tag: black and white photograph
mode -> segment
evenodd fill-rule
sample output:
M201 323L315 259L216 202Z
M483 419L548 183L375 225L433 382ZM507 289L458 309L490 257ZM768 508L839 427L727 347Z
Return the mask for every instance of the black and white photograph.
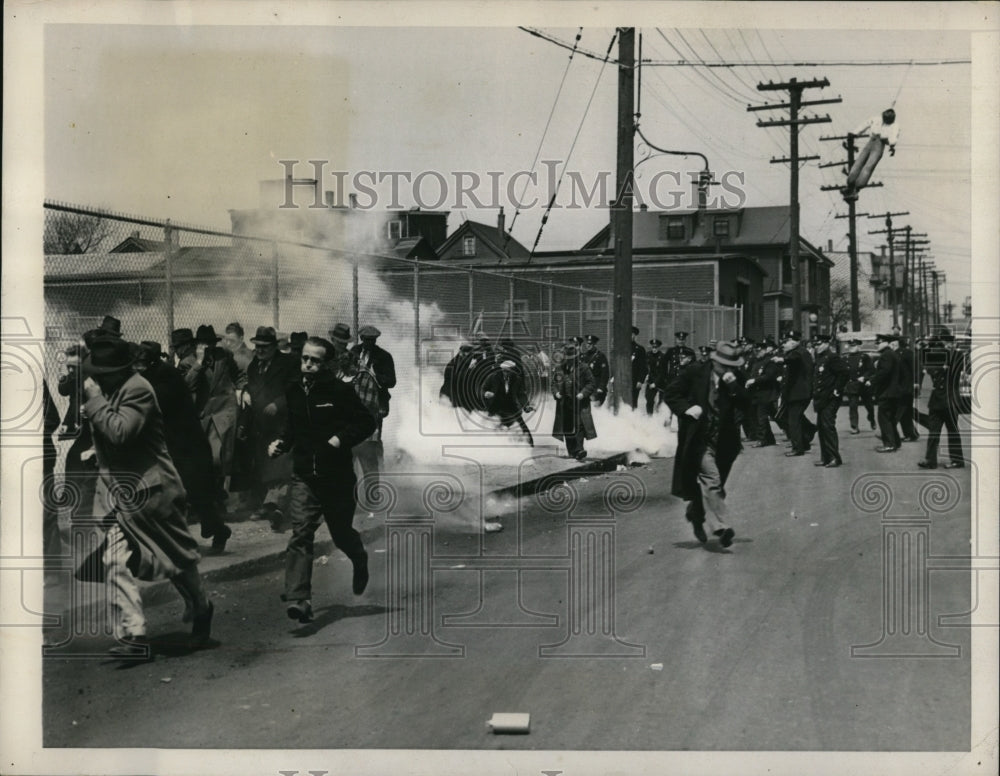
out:
M998 3L273 3L5 3L0 578L0 772L15 774L268 774L997 773L998 761L998 444L1000 121L1000 19Z

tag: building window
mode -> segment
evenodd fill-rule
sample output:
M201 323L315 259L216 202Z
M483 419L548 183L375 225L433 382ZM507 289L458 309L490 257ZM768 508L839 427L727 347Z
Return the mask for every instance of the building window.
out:
M610 309L610 301L608 297L600 296L602 297L588 297L586 300L586 307L585 316L588 321L605 321L609 319Z
M720 217L713 220L713 234L717 237L728 237L730 233L729 228L729 222L728 218Z
M511 311L511 300L505 301L504 306L505 312L513 319L522 319L528 316L529 308L528 301L515 299L513 302L513 311Z
M683 240L685 237L685 227L684 218L680 216L668 216L660 218L660 239L673 240Z
M467 257L472 257L476 255L476 238L470 235L463 238L463 255Z
M398 220L388 221L388 238L391 240L398 240L402 238L402 222Z

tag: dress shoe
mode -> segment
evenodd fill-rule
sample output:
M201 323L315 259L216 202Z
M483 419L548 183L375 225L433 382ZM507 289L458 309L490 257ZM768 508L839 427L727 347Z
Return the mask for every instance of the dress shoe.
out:
M859 429L855 428L852 428L849 434L856 435L860 433Z
M284 523L284 516L282 511L277 508L272 508L268 515L271 529L273 533L284 533L287 529Z
M936 469L938 464L931 463L925 460L920 460L917 464L919 468L926 469Z
M825 464L825 468L836 468L842 466L843 462L840 460L835 460Z
M819 467L823 466L823 467L827 466L828 462L823 460L819 460L821 461L815 461L813 465L817 467Z
M784 453L785 457L791 457L802 456L805 454L804 451L794 451Z
M585 450L578 452L574 457L578 460L584 460L587 456L587 452Z
M943 464L942 468L947 469L958 469L965 468L964 463L949 462L944 464Z
M368 556L366 552L357 559L352 559L353 569L352 590L355 595L359 595L363 594L367 586L369 580L368 561Z
M908 443L915 442L919 441L919 437L902 437L902 442Z
M130 660L147 662L153 660L153 652L148 640L145 636L130 636L125 643L119 643L109 649L108 653L113 657L125 660Z
M891 453L897 451L898 448L894 447L886 446L875 448L875 451L881 453Z
M734 530L730 528L716 530L714 533L715 536L719 537L720 543L722 547L728 547L732 545L735 534Z
M692 522L692 529L695 536L700 543L707 543L707 535L704 529L703 521L696 522Z
M215 554L220 554L224 552L227 541L232 535L232 529L228 526L222 525L215 533L212 539L211 551Z
M202 646L209 641L211 630L211 625L214 613L214 604L209 600L206 610L194 616L192 630L192 639L196 646Z
M310 600L301 600L303 601L294 602L288 605L286 612L288 617L301 623L307 623L312 622L314 618Z

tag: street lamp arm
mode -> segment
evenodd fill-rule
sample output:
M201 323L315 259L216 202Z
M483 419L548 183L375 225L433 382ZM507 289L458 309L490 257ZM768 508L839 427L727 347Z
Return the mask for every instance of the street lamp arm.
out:
M642 132L638 124L635 124L635 133L640 137L647 146L658 152L663 154L683 156L696 156L702 159L705 172L709 171L709 163L707 157L702 153L694 151L672 151L658 146L649 140Z

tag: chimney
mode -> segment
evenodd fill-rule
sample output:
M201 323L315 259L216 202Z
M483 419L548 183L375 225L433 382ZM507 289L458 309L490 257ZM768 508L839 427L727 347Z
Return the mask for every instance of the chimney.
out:
M357 209L357 194L352 192L349 196L349 203L350 209Z
M503 235L505 231L505 218L503 206L500 206L497 222L497 228L499 233Z
M830 253L834 252L833 251L833 244L832 239L828 239L828 246L827 251Z
M135 239L139 239L140 235L140 231L139 230L135 230L131 233L131 237Z

